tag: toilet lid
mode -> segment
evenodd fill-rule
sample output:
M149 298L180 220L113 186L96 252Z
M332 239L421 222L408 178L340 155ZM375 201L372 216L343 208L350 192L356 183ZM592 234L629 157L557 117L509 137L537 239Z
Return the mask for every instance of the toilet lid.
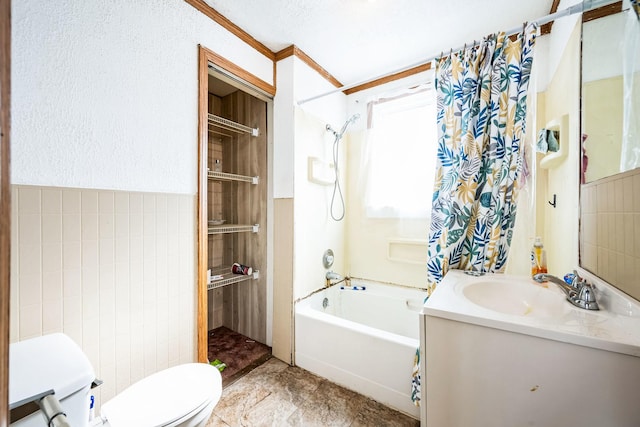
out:
M164 426L202 408L212 401L217 402L221 396L222 388L221 376L218 369L208 364L196 363L180 365L158 372L135 383L101 406L101 415L114 427L132 426L141 427L157 427Z

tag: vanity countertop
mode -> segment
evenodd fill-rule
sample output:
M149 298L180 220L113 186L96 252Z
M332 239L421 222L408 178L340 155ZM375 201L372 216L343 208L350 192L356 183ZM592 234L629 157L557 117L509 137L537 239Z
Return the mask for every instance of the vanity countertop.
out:
M626 295L604 283L594 283L601 310L596 311L585 310L574 306L565 298L565 294L553 283L540 284L525 276L490 274L475 277L458 270L450 270L423 307L421 314L493 328L640 357L640 304Z

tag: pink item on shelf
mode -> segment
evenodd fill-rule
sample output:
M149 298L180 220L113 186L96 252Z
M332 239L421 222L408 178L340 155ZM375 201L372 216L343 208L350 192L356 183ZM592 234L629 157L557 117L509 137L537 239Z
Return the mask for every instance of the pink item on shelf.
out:
M252 268L238 263L234 263L232 266L232 272L236 274L251 275L252 273Z

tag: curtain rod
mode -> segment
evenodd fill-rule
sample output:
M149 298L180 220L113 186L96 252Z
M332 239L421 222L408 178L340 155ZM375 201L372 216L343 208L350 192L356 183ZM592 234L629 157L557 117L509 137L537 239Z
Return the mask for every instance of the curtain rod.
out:
M560 18L587 11L614 3L619 0L583 0L583 1L560 11L550 14L532 21L536 23L540 26ZM442 55L437 55L413 64L376 77L371 78L337 88L327 92L323 93L298 101L297 106L335 93L340 92L380 79L403 72L424 64L431 62ZM506 32L506 35L511 35L522 31L523 26L521 25L511 30ZM469 47L474 46L474 44L467 44L451 50L456 51Z

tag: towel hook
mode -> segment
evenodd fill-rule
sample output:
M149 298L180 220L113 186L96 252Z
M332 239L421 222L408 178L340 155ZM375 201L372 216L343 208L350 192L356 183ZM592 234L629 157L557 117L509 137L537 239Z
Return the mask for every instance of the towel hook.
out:
M554 208L556 208L556 194L553 194L553 201L548 201L549 204Z

